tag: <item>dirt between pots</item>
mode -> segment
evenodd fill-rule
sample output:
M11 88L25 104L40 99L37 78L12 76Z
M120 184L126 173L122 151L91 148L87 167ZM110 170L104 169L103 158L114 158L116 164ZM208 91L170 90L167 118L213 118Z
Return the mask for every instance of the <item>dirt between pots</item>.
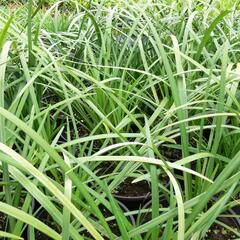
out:
M204 240L234 240L239 239L233 232L222 226L216 223L214 223L207 232L203 239ZM141 213L138 217L136 221L137 226L138 226L147 222L151 220L152 218L150 209L151 207L151 201L148 202L141 208L146 210L149 209L149 211L144 212L146 213ZM232 228L237 232L239 232L240 230L240 225L236 219L228 217L219 217L218 220L219 221ZM160 236L164 233L161 229L158 236ZM230 212L230 214L234 214L234 212Z
M0 213L0 231L4 231L5 229L7 218L7 216L1 212Z
M44 223L48 226L56 231L56 232L61 233L61 231L60 227L55 224L51 216L44 210L39 214L38 219ZM37 230L35 230L35 239L38 240L51 240L53 239L49 237L43 233Z
M120 196L133 197L144 196L150 193L151 191L150 187L147 181L141 181L136 183L132 183L132 181L135 179L133 178L127 178L126 180L119 185L117 189L114 190L113 194Z
M114 234L118 236L121 236L121 232L120 231L117 223L116 220L114 220L106 222L108 223L109 227ZM99 209L100 209L102 213L105 218L111 217L113 215L108 209L101 205L100 207L99 205ZM87 240L88 239L93 239L89 232L86 230L85 230L80 234L85 237L87 238L83 238ZM104 236L104 239L107 240L111 240L108 237ZM131 222L130 218L129 217L129 222Z
M120 231L115 220L111 221L108 221L108 224L112 232L118 236L120 235ZM107 209L103 207L100 207L102 213L105 218L112 216L111 212ZM92 239L92 237L90 233L86 230L82 233L82 236L86 237L86 239ZM105 240L109 240L109 238L105 236L104 238Z
M111 162L106 161L102 162L97 166L95 170L94 170L97 176L102 176L107 174L111 174L114 170L116 166L117 165L112 162Z
M168 159L171 159L173 161L178 160L182 158L182 155L181 150L172 148L173 149L170 149L162 147L160 150L161 154Z
M211 227L207 232L203 239L206 240L232 240L237 239L237 237L234 233L220 225L214 223ZM240 230L240 226L238 226L232 218L219 218L219 222L220 221L228 226L229 226L239 233Z

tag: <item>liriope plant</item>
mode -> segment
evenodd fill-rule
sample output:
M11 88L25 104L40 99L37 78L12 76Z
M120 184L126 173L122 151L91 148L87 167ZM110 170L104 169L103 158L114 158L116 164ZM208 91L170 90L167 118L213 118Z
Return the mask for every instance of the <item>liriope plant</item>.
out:
M71 8L67 9L65 0L44 5L42 1L28 1L27 5L23 5L12 18L9 14L10 10L1 9L0 24L1 33L0 38L0 136L1 184L3 188L0 201L1 211L8 219L0 234L4 238L19 238L36 239L40 231L54 239L203 239L213 224L225 225L217 218L239 204L239 108L238 18L237 1L225 9L219 8L219 1L194 2L174 1L151 2L147 1L91 1L87 4L80 1L71 1ZM146 181L150 184L152 201L148 208L123 213L112 195L115 189L130 176L134 176L136 182ZM132 215L139 220L145 211L151 217L145 222L131 223L128 216ZM99 166L105 162L113 167L110 173L98 175ZM51 218L52 227L39 217L43 211ZM119 229L118 235L110 227L110 221L115 221ZM231 226L224 226L238 238L240 233ZM111 216L104 218L102 206L109 210ZM163 195L168 206L163 206L158 197ZM169 187L164 186L163 175L169 179ZM175 157L171 152L177 152Z

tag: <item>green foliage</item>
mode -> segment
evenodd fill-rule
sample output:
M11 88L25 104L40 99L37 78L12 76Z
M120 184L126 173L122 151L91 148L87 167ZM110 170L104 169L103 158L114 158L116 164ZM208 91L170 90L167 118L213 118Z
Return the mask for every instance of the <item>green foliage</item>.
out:
M144 1L94 1L44 1L44 5L37 1L22 2L12 16L13 9L19 2L7 2L7 7L0 8L0 182L2 191L0 195L0 217L8 218L0 232L1 237L19 239L27 235L27 239L33 240L41 232L54 239L131 239L135 240L148 239L203 239L213 224L220 224L239 239L240 235L233 226L225 226L218 217L239 204L240 129L239 46L239 20L238 1ZM147 181L152 201L146 209L141 208L124 213L113 194L129 176L136 182ZM112 220L118 225L119 231L113 231ZM129 215L134 215L137 220L136 224L130 221ZM50 223L41 218L44 214Z

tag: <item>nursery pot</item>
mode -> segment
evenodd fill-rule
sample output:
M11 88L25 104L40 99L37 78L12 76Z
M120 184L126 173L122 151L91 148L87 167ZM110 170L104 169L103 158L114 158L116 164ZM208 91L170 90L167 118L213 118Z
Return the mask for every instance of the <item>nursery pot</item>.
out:
M133 197L130 192L129 196L126 194L117 193L113 193L113 196L118 200L126 205L129 209L133 210L137 210L142 204L142 206L148 202L151 198L151 191L150 187L146 188L146 186L147 185L143 186L145 189L145 191L138 191L139 187L134 188L134 184L132 184L128 182L130 184L126 187L128 188L130 185L132 189L135 193L135 194ZM165 187L168 187L170 183L168 182Z
M123 183L122 182L114 193L113 191L113 196L119 201L126 205L129 209L134 210L138 209L140 205L141 205L147 202L151 197L151 190L147 182L131 183L131 182L130 178L127 178Z
M114 197L119 201L123 203L130 209L138 209L140 205L141 205L145 203L150 199L151 199L151 194L149 191L147 194L138 196L125 196L113 194Z
M128 208L125 204L118 200L119 201L117 201L120 206L124 212L125 213L129 212L130 210ZM133 215L129 215L128 217L133 226L136 226L136 223Z

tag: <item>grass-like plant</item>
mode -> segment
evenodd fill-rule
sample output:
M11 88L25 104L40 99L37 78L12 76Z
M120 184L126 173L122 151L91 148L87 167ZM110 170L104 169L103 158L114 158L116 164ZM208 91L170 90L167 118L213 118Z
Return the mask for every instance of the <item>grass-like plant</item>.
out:
M218 225L239 239L239 230L221 221L222 217L239 220L239 215L227 214L230 209L239 208L240 132L239 48L238 1L219 6L221 1L115 1L66 1L52 2L30 0L19 5L15 14L11 14L12 5L0 7L0 177L1 181L0 208L0 237L4 239L38 239L40 235L54 239L121 239L125 240L158 239L166 240L175 239L206 239L207 233L214 225ZM134 182L149 182L151 197L151 202L146 209L142 208L124 212L112 193L129 177L134 178ZM100 174L103 164L110 166L110 171ZM113 230L111 221L118 227L118 233ZM138 220L134 224L129 215ZM145 213L148 217L141 221Z

